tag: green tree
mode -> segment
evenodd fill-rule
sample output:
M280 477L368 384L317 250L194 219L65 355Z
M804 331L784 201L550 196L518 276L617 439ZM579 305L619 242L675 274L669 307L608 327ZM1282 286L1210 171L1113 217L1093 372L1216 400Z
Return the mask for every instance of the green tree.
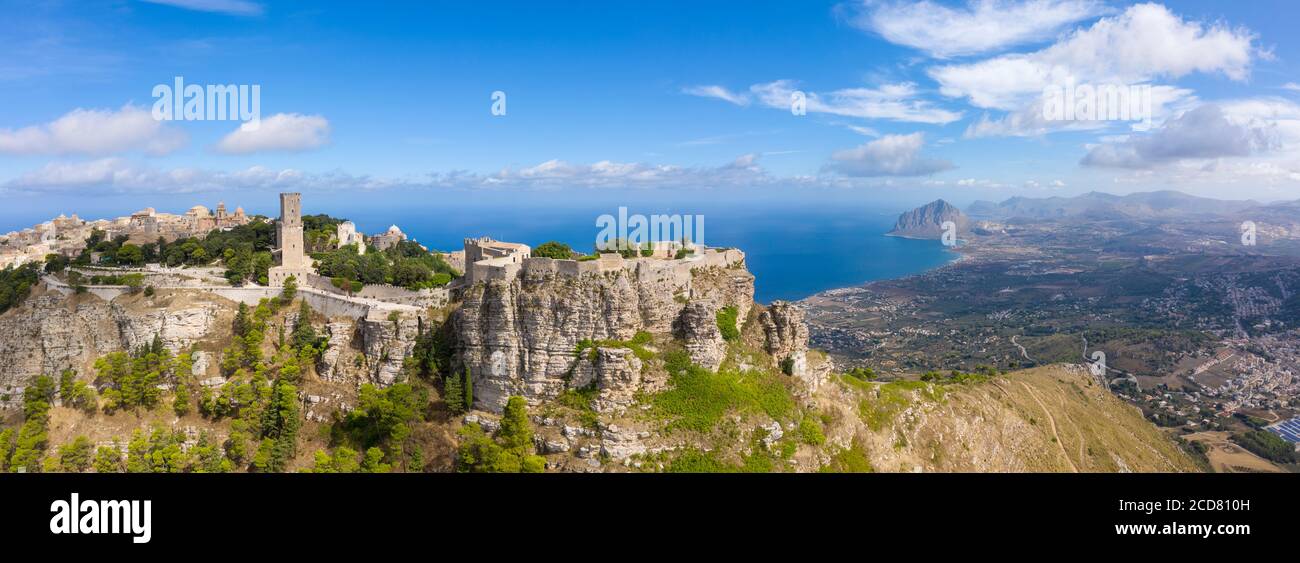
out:
M283 288L280 297L283 303L287 304L292 302L296 295L298 287L296 277L291 275L285 279Z
M444 380L444 400L448 408L452 413L457 414L464 412L464 404L463 379L457 375L448 375ZM466 366L466 372L470 368Z
M380 448L373 447L366 450L364 458L361 464L360 471L363 473L388 473L391 469L391 465L382 461L384 454Z
M549 241L539 245L532 250L531 256L541 258L564 259L572 259L574 252L570 246L561 242L555 241Z
M500 422L500 427L494 437L489 437L478 424L467 424L460 430L460 445L457 455L457 466L460 471L475 472L542 472L545 468L545 459L533 453L532 428L527 416L526 402L522 397L514 396L509 398Z
M122 471L122 455L115 442L112 446L100 446L97 450L93 464L94 468L97 473L116 473Z
M464 379L463 383L464 403L464 409L467 411L472 409L474 404L473 387L473 382L470 369L467 365L463 375Z
M120 265L129 266L140 266L144 264L144 253L142 248L134 244L123 244L117 250L114 256L114 261Z
M79 473L84 472L91 466L92 444L86 436L77 436L71 443L61 446L59 450L59 467L61 472Z

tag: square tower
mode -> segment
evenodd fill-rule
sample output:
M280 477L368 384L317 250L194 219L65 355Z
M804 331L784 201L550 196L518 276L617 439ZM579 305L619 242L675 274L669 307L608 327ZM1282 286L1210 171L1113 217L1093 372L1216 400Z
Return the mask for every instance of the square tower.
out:
M302 268L307 266L304 253L304 234L301 216L301 193L280 193L280 200L281 212L277 227L277 236L281 259L281 266L288 268Z
M280 256L280 265L269 269L267 282L274 287L282 287L286 279L292 276L300 283L306 282L314 272L313 261L305 256L304 239L304 231L301 214L301 193L280 193L281 214L277 224L277 243Z

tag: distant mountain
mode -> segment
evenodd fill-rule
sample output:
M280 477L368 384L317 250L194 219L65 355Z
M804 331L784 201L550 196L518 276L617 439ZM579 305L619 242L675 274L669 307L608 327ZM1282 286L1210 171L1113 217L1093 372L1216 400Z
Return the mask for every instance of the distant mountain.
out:
M900 215L894 228L887 235L914 238L940 238L943 233L943 223L950 220L956 225L958 233L965 232L970 221L962 211L943 200L939 199L926 205L904 213Z
M980 219L995 219L1000 220L1020 218L1027 219L1086 218L1100 219L1115 218L1171 218L1201 215L1225 215L1260 206L1260 203L1250 200L1221 200L1194 196L1176 191L1143 192L1120 196L1095 191L1073 197L1056 197L1040 198L1014 197L999 203L978 200L966 209L971 216Z

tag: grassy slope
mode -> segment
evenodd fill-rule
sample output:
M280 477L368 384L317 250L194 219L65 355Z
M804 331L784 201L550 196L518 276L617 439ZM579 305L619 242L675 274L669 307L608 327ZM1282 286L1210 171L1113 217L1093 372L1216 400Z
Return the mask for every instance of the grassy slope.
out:
M832 442L847 448L855 439L864 443L873 469L882 471L1067 472L1164 472L1197 471L1195 463L1171 440L1133 408L1110 394L1078 368L1060 365L1023 370L980 383L935 385L907 382L886 384L866 383L841 378L819 393L819 405L833 416L828 433Z

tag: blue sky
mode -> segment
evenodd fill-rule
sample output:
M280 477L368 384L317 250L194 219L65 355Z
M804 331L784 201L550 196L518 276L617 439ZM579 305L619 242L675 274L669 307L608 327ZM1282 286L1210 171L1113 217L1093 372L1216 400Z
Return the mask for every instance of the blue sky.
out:
M761 198L772 201L922 201L939 195L958 202L1015 196L1180 189L1202 195L1269 200L1300 198L1300 50L1293 28L1300 9L1290 1L1129 3L1082 0L985 0L945 2L458 2L364 3L233 0L110 1L106 2L0 2L0 121L0 192L22 209L142 207L197 199L270 202L275 191L298 190L341 200L387 192L438 197L552 201L636 193L643 197ZM1086 83L1148 84L1158 91L1152 128L1135 132L1130 123L1044 124L1033 120L1044 86L1066 74ZM151 121L152 88L177 76L192 84L259 84L263 127L233 139L238 122ZM805 92L809 112L792 116L787 104L792 91ZM490 94L506 92L507 115L492 116Z

